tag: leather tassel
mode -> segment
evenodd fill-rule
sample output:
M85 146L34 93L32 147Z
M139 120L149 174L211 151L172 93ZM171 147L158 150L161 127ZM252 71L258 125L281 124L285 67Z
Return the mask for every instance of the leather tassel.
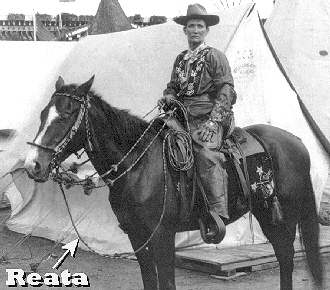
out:
M283 214L280 203L279 202L276 196L273 198L272 207L272 221L273 225L277 225L283 222Z

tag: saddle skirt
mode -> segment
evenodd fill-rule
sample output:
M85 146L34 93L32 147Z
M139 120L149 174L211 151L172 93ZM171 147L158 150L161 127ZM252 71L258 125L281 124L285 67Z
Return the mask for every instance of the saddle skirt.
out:
M243 158L242 153L243 153L245 157L259 153L261 153L265 152L265 151L262 145L252 136L247 132L239 127L235 127L233 132L225 141L224 139L223 145L220 151L224 153L231 154L237 158ZM240 147L240 150L237 145L238 143Z
M265 208L270 208L275 193L274 188L273 166L271 158L264 145L253 136L243 129L236 126L231 136L225 140L223 145L220 151L225 155L226 159L225 165L228 176L228 208L230 218L234 220L240 216L246 211L252 211L251 204L262 203Z

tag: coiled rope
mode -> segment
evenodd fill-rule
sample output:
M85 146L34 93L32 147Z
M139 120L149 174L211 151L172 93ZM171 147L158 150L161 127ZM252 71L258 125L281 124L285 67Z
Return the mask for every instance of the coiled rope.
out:
M186 109L182 103L176 100L171 100L171 104L170 107L173 108L173 113L174 117L184 125L186 131L180 130L170 129L166 135L165 140L167 141L168 157L170 163L173 168L177 171L186 171L192 168L194 161L192 146L192 140L189 131L188 114ZM179 150L182 159L181 161L178 155L178 150Z
M192 168L194 162L194 158L192 150L192 141L190 136L188 132L182 131L177 131L170 129L166 136L168 154L168 158L171 165L176 171L186 171ZM177 147L181 153L182 160L178 157L178 153L176 150Z

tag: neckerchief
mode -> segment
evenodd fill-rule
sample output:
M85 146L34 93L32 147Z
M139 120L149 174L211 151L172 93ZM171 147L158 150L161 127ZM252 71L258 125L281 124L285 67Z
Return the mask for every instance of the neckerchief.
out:
M179 56L179 61L178 66L174 69L176 69L177 77L179 82L180 88L179 97L184 95L191 96L196 94L199 88L201 77L205 63L205 55L209 52L211 48L204 43L197 48L193 51L189 50L183 51Z
M204 43L203 43L194 50L191 50L190 47L184 57L184 60L190 60L190 62L192 62L197 59L198 55L200 52L201 51L207 47L208 46Z

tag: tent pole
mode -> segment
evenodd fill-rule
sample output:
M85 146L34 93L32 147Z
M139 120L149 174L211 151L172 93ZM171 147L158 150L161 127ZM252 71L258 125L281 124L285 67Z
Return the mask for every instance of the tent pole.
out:
M33 22L34 30L33 28L34 32L33 30L34 34L34 41L37 41L36 34L36 17L34 9L33 10Z
M61 32L62 29L62 22L61 11L59 14L59 26Z

